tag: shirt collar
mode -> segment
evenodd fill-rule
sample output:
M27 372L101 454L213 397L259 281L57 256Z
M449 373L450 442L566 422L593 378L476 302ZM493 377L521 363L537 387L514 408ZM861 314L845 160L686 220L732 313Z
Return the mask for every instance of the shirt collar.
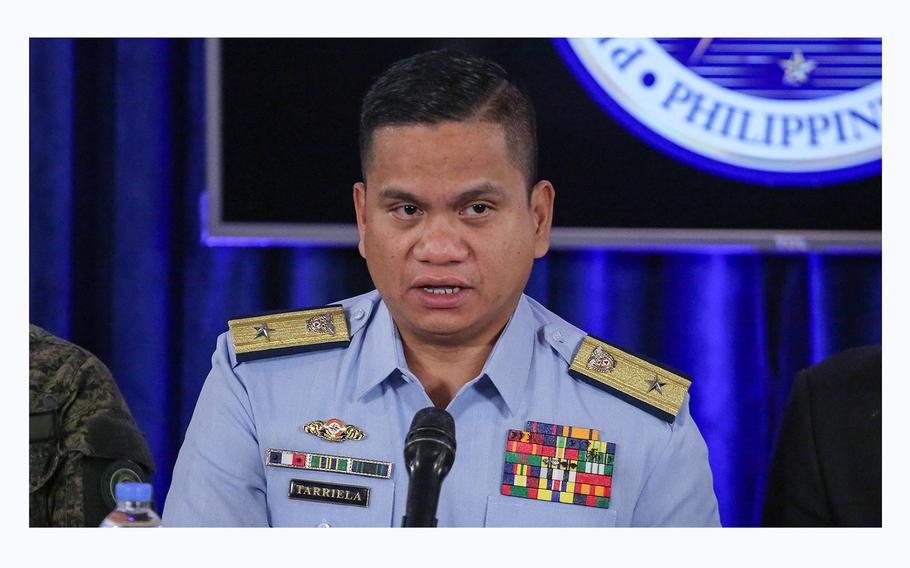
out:
M364 336L359 355L359 363L357 367L358 380L355 398L359 399L398 370L398 358L397 351L401 350L401 343L390 313L380 297L373 312L371 320L361 332Z
M514 313L490 353L480 375L488 377L512 413L516 414L526 386L538 327L526 296L522 295ZM381 299L377 305L371 322L366 328L360 355L359 377L355 397L359 399L372 389L392 376L394 372L402 371L405 364L400 337L385 303Z
M513 415L519 414L519 407L529 379L529 372L534 351L538 325L531 310L526 296L522 295L514 313L493 348L480 374L486 375L496 388Z

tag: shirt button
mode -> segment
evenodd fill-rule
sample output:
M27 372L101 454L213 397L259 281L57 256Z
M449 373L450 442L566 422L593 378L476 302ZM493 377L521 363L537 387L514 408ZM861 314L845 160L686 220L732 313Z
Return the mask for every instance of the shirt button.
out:
M365 315L365 311L362 309L356 309L353 314L353 318L357 320L358 320L362 319Z
M552 339L556 341L561 343L565 343L565 340L562 334L558 329L551 334Z

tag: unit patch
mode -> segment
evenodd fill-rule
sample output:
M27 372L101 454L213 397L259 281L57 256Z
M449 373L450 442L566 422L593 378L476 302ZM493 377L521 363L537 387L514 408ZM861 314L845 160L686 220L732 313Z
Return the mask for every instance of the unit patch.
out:
M296 479L290 480L288 497L292 499L368 507L371 487L330 483Z
M356 458L277 449L268 449L266 455L266 466L282 467L307 470L349 474L370 477L387 479L391 477L392 463L383 461Z
M609 508L616 445L599 439L599 430L528 421L525 431L509 430L507 438L501 493L509 496L601 508Z

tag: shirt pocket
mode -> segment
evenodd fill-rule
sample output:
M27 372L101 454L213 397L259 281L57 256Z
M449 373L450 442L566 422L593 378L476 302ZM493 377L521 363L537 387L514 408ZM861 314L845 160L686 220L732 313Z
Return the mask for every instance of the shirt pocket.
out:
M615 510L534 500L498 495L490 495L487 501L485 520L485 527L615 527L617 514Z

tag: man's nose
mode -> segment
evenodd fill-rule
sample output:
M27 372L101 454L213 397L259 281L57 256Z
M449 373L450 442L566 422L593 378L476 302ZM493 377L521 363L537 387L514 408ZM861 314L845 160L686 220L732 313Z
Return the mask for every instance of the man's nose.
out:
M428 217L423 224L419 238L413 250L416 260L433 264L447 264L455 262L462 262L467 259L469 251L457 219L453 219L440 215Z

